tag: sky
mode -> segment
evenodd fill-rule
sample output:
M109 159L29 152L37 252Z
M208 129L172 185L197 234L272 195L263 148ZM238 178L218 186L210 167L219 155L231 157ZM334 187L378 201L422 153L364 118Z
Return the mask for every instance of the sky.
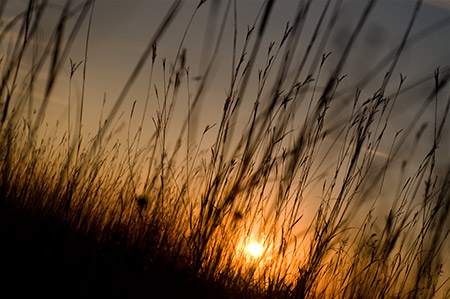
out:
M85 108L83 112L83 132L93 134L97 131L100 115L105 118L110 111L148 43L172 2L160 0L97 0L94 7L86 67L85 98ZM387 54L399 45L416 3L409 0L380 0L376 4L356 43L341 73L347 75L342 87L353 88ZM406 86L432 74L439 66L443 71L450 66L450 11L449 2L444 0L426 0L409 36L413 36L439 20L444 20L441 25L406 49L396 67L388 91L393 92L401 74L407 76ZM227 16L223 37L200 108L195 116L199 132L207 125L213 125L219 122L228 87L230 83L234 22L237 27L237 48L239 52L243 45L248 27L252 25L263 2L259 0L238 0L236 8L236 21L231 13ZM219 7L215 13L213 1L207 1L197 12L182 46L186 51L186 61L190 74L190 93L194 96L199 81L194 79L202 75L212 50L228 1L217 1ZM148 116L144 126L144 132L152 132L154 125L151 119L157 109L156 88L161 96L164 83L161 60L166 59L168 69L172 65L188 22L200 1L185 1L173 22L158 42L157 53L148 109ZM275 42L275 48L279 44L287 22L293 23L299 1L289 0L279 0L275 2L245 95L240 114L243 120L247 119L256 97L257 70L263 68L266 60L266 50L270 42ZM322 52L331 54L323 69L328 74L333 70L352 32L367 1L363 0L346 0ZM67 122L70 66L69 58L76 62L83 62L88 20L86 20L79 33L67 58L67 64L63 67L52 95L46 118L49 124ZM394 112L390 136L410 123L420 105L434 86L431 79L405 93ZM143 112L148 87L150 59L146 64L127 95L116 116L116 129L126 126L134 102L136 112ZM299 64L326 1L321 0L312 2L292 65ZM46 15L36 42L44 44L49 37L64 1L50 1L51 5ZM175 135L182 124L187 105L187 86L183 83L171 126ZM82 67L72 77L71 102L71 112L73 119L80 104L82 82ZM377 73L363 90L363 96L368 97L378 89L386 71L386 67ZM27 1L7 1L4 17L6 21L25 8ZM432 109L423 114L417 122L417 126L432 119ZM131 121L132 131L138 128L140 116ZM447 137L442 144L443 149L450 151L450 141ZM123 138L124 131L117 130L117 139ZM308 74L302 73L299 80L304 80ZM319 83L319 89L324 83L326 74ZM127 116L117 119L122 112ZM32 63L30 58L24 65ZM450 93L448 87L444 94ZM45 81L45 74L40 78ZM207 140L206 145L214 140ZM331 1L333 5L339 1Z
M98 129L100 117L107 117L143 52L173 1L164 0L96 0L93 12L86 68L85 97L83 116L83 132L92 136ZM433 89L433 73L439 67L443 76L450 71L450 5L448 0L426 0L411 31L410 37L417 37L414 43L406 48L399 60L385 94L390 96L397 88L401 75L407 77L405 84L406 89L397 102L386 135L386 142L380 146L378 157L385 158L396 133L413 123L415 132L427 124L422 141L406 140L405 150L416 149L416 160L411 164L417 166L430 148L434 116L434 105L428 108L418 116L417 112ZM415 0L379 0L363 28L341 73L347 75L342 84L342 89L354 90L384 57L399 46L415 6ZM235 21L232 11L227 17L220 46L200 106L193 117L195 121L193 143L198 142L203 128L219 123L230 82L232 65L234 23L237 29L237 52L241 52L248 29L254 22L263 1L259 0L237 0ZM189 89L184 78L173 114L168 144L173 147L178 133L185 119L189 97L195 95L200 81L196 79L203 74L212 52L228 1L222 0L216 12L211 1L207 1L197 12L182 46L186 51L186 67L189 67L190 81ZM154 130L154 119L158 108L157 91L160 98L164 90L163 59L166 59L167 73L172 65L185 30L199 2L188 0L184 4L174 20L157 44L157 52L151 86L146 120L143 129L143 138L149 137ZM73 120L80 103L83 81L81 65L71 80L71 99L70 112L68 103L70 66L69 57L74 62L84 62L87 28L87 19L74 42L53 91L45 119L52 127L58 120L63 133L70 113ZM275 42L275 48L279 45L288 22L293 23L299 0L277 0L274 5L243 99L240 113L236 123L236 139L248 119L256 97L258 69L265 68L267 48L271 42ZM336 24L331 28L330 38L320 53L316 46L312 48L312 56L331 53L323 70L322 79L317 81L319 90L324 88L325 81L333 70L363 11L367 0L344 0ZM111 127L115 138L124 142L129 124L132 132L137 130L145 106L151 65L148 59L119 109ZM293 71L301 60L326 1L317 0L312 2L291 66ZM47 12L35 43L43 45L48 38L60 12L63 1L51 0L52 5ZM439 151L440 163L435 167L444 169L450 162L450 126L446 125ZM363 86L362 97L367 99L378 90L388 68L386 66L371 76L368 84ZM26 8L26 0L7 1L2 20L7 21ZM450 89L447 85L442 93L437 106L438 116L442 120L445 104L450 95ZM217 125L203 138L203 146L207 149L214 141ZM327 124L330 128L341 120L338 110L335 118ZM440 25L424 35L419 34L440 20ZM274 79L280 62L276 60L269 81ZM24 69L32 64L29 56L23 63ZM303 72L298 80L305 80L309 73ZM300 122L304 113L300 108L297 117ZM342 106L348 106L348 101L342 96ZM135 115L129 123L132 106ZM45 81L46 77L43 73L38 80ZM39 105L39 89L35 97ZM330 15L326 14L325 22L329 21ZM399 167L402 161L393 161ZM309 68L310 58L305 69ZM5 54L6 48L0 48ZM332 6L339 1L332 1Z

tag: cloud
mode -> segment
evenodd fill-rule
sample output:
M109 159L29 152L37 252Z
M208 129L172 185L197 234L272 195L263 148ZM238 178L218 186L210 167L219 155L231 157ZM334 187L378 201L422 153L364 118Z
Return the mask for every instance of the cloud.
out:
M425 0L424 2L429 4L432 5L447 9L448 10L450 11L450 2L447 0Z

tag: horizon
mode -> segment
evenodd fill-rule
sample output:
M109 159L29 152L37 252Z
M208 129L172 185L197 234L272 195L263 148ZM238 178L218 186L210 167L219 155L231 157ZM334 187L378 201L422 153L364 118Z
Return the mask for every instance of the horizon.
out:
M260 271L275 260L280 273L290 270L296 258L314 260L314 234L336 222L336 233L355 238L371 224L369 242L375 234L388 239L393 219L399 233L407 226L411 236L420 236L422 227L414 225L427 217L431 204L447 186L450 166L450 127L447 120L450 100L450 10L445 1L430 0L422 2L409 0L289 1L85 1L69 1L73 14L63 21L65 31L56 30L64 5L51 0L39 25L17 65L17 78L5 80L0 102L5 122L1 127L4 140L10 146L6 128L13 128L24 138L12 141L17 148L36 150L63 187L68 192L72 177L81 195L84 191L83 180L99 181L98 193L106 198L93 199L92 214L99 213L108 221L146 222L155 210L156 216L179 221L177 229L202 244L192 250L187 241L171 240L199 260L207 251L218 255L217 265L226 266L220 255L222 250L233 263L252 260L246 271ZM5 27L22 11L27 11L27 2L6 1L0 25L3 75L8 74L8 65L20 51L20 21L11 28ZM172 2L182 4L155 43L151 43ZM58 65L48 102L44 102L44 90L48 83L52 54ZM224 241L218 254L214 241L200 239L209 234ZM40 55L46 59L36 77L29 76L38 64ZM450 270L449 256L443 256L443 267L447 274ZM391 245L401 251L408 240L405 232L404 243ZM295 18L302 8L308 12L296 23ZM18 169L29 167L28 162L17 160ZM8 98L10 91L14 96L10 107L5 108ZM54 51L65 45L70 45L67 52ZM442 225L449 225L449 218L439 218ZM448 239L443 245L442 253L450 248ZM316 39L313 31L322 23ZM44 50L48 44L50 52L46 57ZM320 22L325 6L329 9ZM72 28L77 34L69 40ZM123 210L129 218L122 219ZM226 250L240 248L233 253Z

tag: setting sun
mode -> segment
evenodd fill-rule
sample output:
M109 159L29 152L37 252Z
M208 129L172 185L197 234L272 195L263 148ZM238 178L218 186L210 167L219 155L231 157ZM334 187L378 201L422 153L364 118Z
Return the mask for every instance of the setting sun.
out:
M90 298L98 295L128 298L311 298L334 299L373 298L421 299L450 297L450 0L281 0L214 1L198 0L0 0L0 264L0 299L13 292L22 297L50 296Z
M263 246L260 244L256 242L253 242L249 244L246 249L247 253L254 257L258 257L262 254L263 250Z

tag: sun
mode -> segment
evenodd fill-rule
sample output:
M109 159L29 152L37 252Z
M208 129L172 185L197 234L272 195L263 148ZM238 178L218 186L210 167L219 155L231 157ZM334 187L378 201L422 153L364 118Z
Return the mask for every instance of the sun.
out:
M252 256L256 258L260 256L263 252L263 246L259 243L255 242L251 242L246 248L246 252Z

